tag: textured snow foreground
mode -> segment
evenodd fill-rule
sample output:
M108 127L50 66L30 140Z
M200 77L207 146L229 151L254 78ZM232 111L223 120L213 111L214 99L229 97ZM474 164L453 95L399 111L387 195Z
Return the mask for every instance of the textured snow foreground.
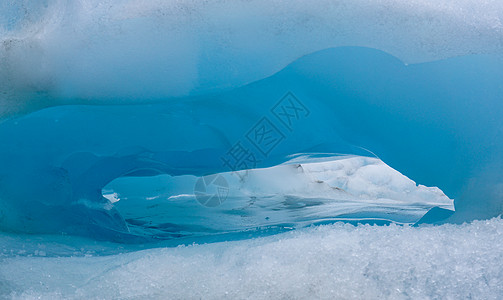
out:
M19 299L47 299L70 298L88 299L101 298L141 299L145 297L157 299L240 299L244 298L267 299L347 298L364 299L386 298L391 299L425 298L444 299L499 299L503 293L503 219L496 218L486 221L476 221L470 224L433 226L429 227L350 225L341 223L304 229L268 237L249 240L146 250L107 256L93 256L92 251L78 250L75 257L43 257L50 249L37 244L37 238L25 239L15 236L1 236L0 297ZM24 245L27 250L22 257L11 257L8 246ZM69 250L60 244L65 239L61 238L59 243L56 238L50 247ZM98 248L113 248L112 244L93 245ZM87 243L81 240L72 242L73 246Z

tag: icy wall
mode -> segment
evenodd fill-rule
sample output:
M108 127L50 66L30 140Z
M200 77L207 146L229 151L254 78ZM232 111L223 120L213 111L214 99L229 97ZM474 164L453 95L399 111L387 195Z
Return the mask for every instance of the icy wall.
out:
M304 153L374 155L420 184L439 187L455 201L457 213L448 220L455 222L495 216L502 213L503 113L502 5L497 2L445 1L440 4L421 1L321 1L315 5L302 1L185 2L81 1L8 1L0 3L0 113L3 119L0 125L0 190L0 229L27 232L64 232L120 239L130 233L123 218L102 194L102 188L118 177L163 174L196 176L233 170L276 166L291 159L291 155ZM256 151L245 161L229 163L237 144ZM434 214L428 221L439 221Z
M184 1L78 0L5 0L0 3L0 67L1 97L0 116L37 109L44 106L65 103L128 102L149 101L239 86L271 75L302 56L323 49L340 46L363 46L383 50L408 63L422 62L475 53L501 53L503 48L502 3L498 1L366 0L321 0L314 5L309 1Z
M117 177L160 174L200 176L219 172L275 166L289 160L290 155L300 153L339 153L366 155L375 155L421 184L440 187L447 195L455 199L457 213L454 220L460 221L494 216L501 213L500 169L503 161L499 155L502 145L501 132L503 60L492 56L473 56L406 66L394 57L373 49L347 47L326 50L302 58L274 76L229 92L154 104L111 106L57 106L3 122L0 128L0 138L7 142L0 150L1 199L7 214L2 223L5 229L33 232L51 232L63 229L74 233L103 235L129 233L124 221L102 194L103 187Z

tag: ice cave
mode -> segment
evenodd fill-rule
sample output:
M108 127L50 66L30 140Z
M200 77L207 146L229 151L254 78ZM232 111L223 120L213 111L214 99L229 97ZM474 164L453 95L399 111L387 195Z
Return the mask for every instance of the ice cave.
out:
M503 296L503 102L503 4L497 1L451 0L332 0L252 1L6 0L0 3L0 298L13 299L372 299L435 299L472 298L497 299Z

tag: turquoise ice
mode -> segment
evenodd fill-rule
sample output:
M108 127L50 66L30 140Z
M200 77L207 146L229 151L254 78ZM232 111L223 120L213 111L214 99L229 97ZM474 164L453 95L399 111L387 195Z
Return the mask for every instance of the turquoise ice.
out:
M7 230L33 232L63 232L111 238L128 234L127 226L122 217L102 194L102 189L117 177L165 174L173 176L190 175L199 176L243 169L271 167L287 162L291 155L319 153L376 156L420 184L437 186L455 201L456 212L448 221L457 222L496 216L501 213L500 169L502 160L499 154L503 144L501 133L503 61L498 56L476 55L407 66L392 56L370 48L344 47L325 50L303 57L272 77L226 92L176 99L157 104L89 106L75 105L54 107L2 122L0 129L1 140L10 141L1 150L1 199L8 216L2 220L2 227ZM238 142L253 150L254 159L247 164L229 165L226 161ZM277 136L269 136L270 142L258 140L261 129ZM441 215L427 220L435 223L448 216Z

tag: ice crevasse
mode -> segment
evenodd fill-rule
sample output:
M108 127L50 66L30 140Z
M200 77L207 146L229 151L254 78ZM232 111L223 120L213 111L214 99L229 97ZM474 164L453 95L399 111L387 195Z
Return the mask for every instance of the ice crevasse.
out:
M500 215L503 211L503 56L503 6L497 2L445 1L440 4L424 1L321 1L315 6L303 1L174 2L148 1L140 5L132 1L7 1L0 5L0 142L0 228L7 231L37 233L68 233L124 241L135 240L134 225L142 226L148 222L128 221L128 215L114 207L125 201L105 197L111 182L118 186L152 187L160 177L180 196L169 199L179 213L160 225L184 228L176 232L205 230L181 225L191 215L198 215L202 207L188 194L201 176L219 174L232 187L241 187L235 195L231 187L224 205L231 205L233 197L247 200L242 206L258 203L254 210L237 213L262 217L253 226L268 225L273 213L284 227L298 223L331 220L317 210L305 210L293 216L285 212L299 207L331 207L326 198L345 198L348 209L338 214L357 219L368 218L410 222L377 209L354 209L353 199L329 183L335 178L319 177L324 167L357 156L371 164L367 157L376 157L421 185L438 187L454 201L456 212L452 215L439 208L449 206L446 200L431 201L422 222L460 222ZM288 179L272 187L257 179L272 176L290 178L303 189L287 189ZM223 208L230 223L216 231L244 228L243 219L232 219L236 209ZM313 180L295 179L300 167ZM143 208L152 222L156 210ZM204 215L207 228L215 221ZM267 188L277 191L270 197ZM380 201L378 207L389 205Z

